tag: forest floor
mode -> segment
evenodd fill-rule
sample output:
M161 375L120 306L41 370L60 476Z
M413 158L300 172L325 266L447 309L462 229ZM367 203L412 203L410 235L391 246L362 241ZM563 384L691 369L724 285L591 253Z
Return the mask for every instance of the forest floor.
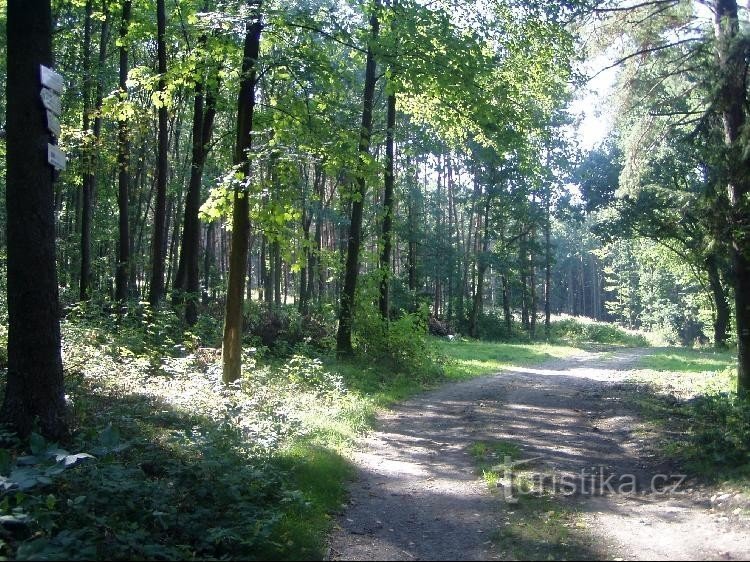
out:
M750 559L750 511L746 493L687 475L683 480L676 463L666 460L653 426L643 419L635 405L639 393L650 393L650 387L630 382L640 361L653 350L643 348L579 354L529 368L521 367L445 386L405 401L379 417L378 429L363 439L354 457L359 472L330 540L328 558L360 560L589 559Z

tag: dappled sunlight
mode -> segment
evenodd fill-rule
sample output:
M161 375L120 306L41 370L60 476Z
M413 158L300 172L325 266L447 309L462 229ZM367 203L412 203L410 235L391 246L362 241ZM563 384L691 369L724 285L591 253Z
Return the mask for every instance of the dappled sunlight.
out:
M457 553L453 547L463 541L458 535L491 533L507 529L513 536L509 540L528 541L527 548L534 552L541 546L514 526L504 526L503 520L508 507L497 493L487 494L487 487L476 467L470 445L474 443L512 443L517 446L519 462L530 461L525 469L544 474L551 470L571 476L594 464L635 468L636 461L617 435L598 434L594 429L602 412L596 402L588 401L585 411L580 409L580 393L589 391L594 381L584 376L565 375L565 365L575 369L580 359L573 358L550 369L521 368L435 390L395 406L392 412L381 417L381 430L363 442L363 452L357 453L357 463L363 472L360 483L353 487L353 499L343 525L350 530L346 540L357 545L378 545L378 552L398 552L420 557L420 542L412 540L416 531L401 535L397 528L418 528L420 521L430 521L429 528L438 528L445 558L484 559L500 556L500 552L493 550L494 541L487 541L483 551ZM581 538L580 551L593 558L601 555ZM488 450L486 463L504 463L503 454ZM632 352L617 359L623 369L638 355ZM617 423L629 420L627 415L617 415ZM332 546L335 551L340 535L336 533ZM442 521L444 513L450 513L450 521ZM396 501L399 510L389 507Z

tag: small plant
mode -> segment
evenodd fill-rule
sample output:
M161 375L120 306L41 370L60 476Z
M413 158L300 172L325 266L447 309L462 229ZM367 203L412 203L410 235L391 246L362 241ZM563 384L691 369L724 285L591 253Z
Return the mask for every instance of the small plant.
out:
M389 368L396 374L403 374L426 383L441 378L442 372L439 357L427 337L427 325L429 314L426 306L421 307L417 312L404 314L395 320L386 320L381 317L378 310L361 300L355 317L354 336L357 352L360 356Z

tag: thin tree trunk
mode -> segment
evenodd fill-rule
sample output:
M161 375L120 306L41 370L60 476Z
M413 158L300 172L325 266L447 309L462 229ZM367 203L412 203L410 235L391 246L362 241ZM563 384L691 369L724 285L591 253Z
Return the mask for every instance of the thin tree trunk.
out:
M167 169L168 161L168 115L166 101L166 74L167 70L165 36L166 19L165 8L165 0L156 0L157 12L157 50L159 81L158 88L162 97L158 112L158 136L156 198L154 220L154 233L152 242L151 279L148 300L152 307L157 307L163 298L164 293L165 254Z
M533 250L533 245L535 237L535 231L532 227L531 233L532 241L528 254L529 258L529 300L530 308L529 313L530 317L529 326L529 333L532 339L536 336L536 331L537 301L535 260Z
M488 193L486 198L483 221L484 221L483 227L481 253L477 257L477 275L473 303L469 327L469 335L475 338L479 338L478 321L483 309L483 292L485 272L488 266L489 236L489 210L491 202L490 194Z
M250 235L250 243L249 248L247 254L247 290L245 299L246 297L249 303L249 301L253 300L253 251L255 248L255 236Z
M389 289L391 273L390 269L392 245L392 220L394 208L394 139L396 112L396 93L390 93L387 98L386 135L386 157L384 181L383 221L382 230L382 250L380 258L381 277L380 286L379 305L381 316L388 320L390 307L389 296Z
M544 291L545 331L545 336L548 340L551 334L551 290L552 286L551 281L552 252L551 245L551 231L550 186L547 185L545 191L545 224L544 228L545 244L545 284Z
M728 182L727 188L730 207L729 222L733 234L730 247L735 285L735 304L738 357L738 392L744 394L750 391L750 261L746 256L748 243L745 225L748 221L745 198L750 191L750 177L747 173L747 157L743 155L743 146L741 135L746 126L746 116L745 112L746 94L745 78L746 74L745 50L740 48L740 32L737 0L716 0L714 7L717 53L721 72L717 104L721 111L724 126L725 142L730 154L725 160L728 164L727 176Z
M244 288L247 265L250 223L249 218L249 189L235 187L234 192L232 224L232 241L224 327L222 355L223 363L223 382L228 383L238 380L241 376L242 332L242 314L244 298ZM251 147L251 136L255 98L256 62L258 58L262 26L260 12L247 24L238 101L237 136L234 159L244 177L248 178L250 174L250 165L248 152Z
M721 282L717 261L715 253L710 253L706 258L705 265L709 280L712 296L716 310L716 316L714 320L714 346L718 348L722 348L726 347L726 341L728 337L730 314L730 310L725 290Z
M91 261L90 252L91 240L92 182L94 177L93 170L94 146L85 146L84 169L82 192L81 227L81 264L79 286L79 299L83 301L88 300L91 271ZM87 0L85 8L84 41L84 53L83 70L84 74L83 99L83 120L82 127L84 135L88 138L90 125L91 99L91 32L92 24L93 0Z
M337 354L342 355L352 354L353 349L351 340L356 288L358 275L362 228L362 218L364 202L366 191L366 179L364 170L358 170L355 196L352 201L343 291L341 295L337 339ZM362 122L360 131L359 152L361 158L369 155L372 126L372 116L376 76L376 65L372 43L377 40L379 33L379 24L377 11L380 7L380 1L376 0L374 10L370 18L371 36L371 41L368 41L363 102Z
M212 221L206 228L206 241L205 245L203 270L204 276L203 301L204 305L208 304L210 297L210 291L212 288L212 269L214 268L215 260L215 236L216 222Z
M506 274L501 274L502 292L502 303L506 330L506 334L510 337L512 328L512 319L510 307L510 299L508 279Z
M194 110L192 136L192 158L189 183L184 212L183 232L178 270L174 285L176 300L185 302L185 318L188 324L193 325L197 320L197 303L199 288L199 277L200 229L199 213L201 202L201 186L205 162L209 151L216 111L216 95L214 87L209 87L204 98L204 84L199 80L195 86Z
M282 265L282 260L280 243L279 239L275 239L272 246L273 252L273 289L274 303L277 308L279 308L281 304L281 290L283 270Z
M130 154L128 124L127 117L123 116L118 122L118 230L119 234L118 259L115 284L115 298L122 306L128 298L129 289L128 283L130 264L129 200L130 162ZM122 18L120 30L119 94L122 102L127 98L128 54L127 38L131 9L131 0L125 0L123 4Z

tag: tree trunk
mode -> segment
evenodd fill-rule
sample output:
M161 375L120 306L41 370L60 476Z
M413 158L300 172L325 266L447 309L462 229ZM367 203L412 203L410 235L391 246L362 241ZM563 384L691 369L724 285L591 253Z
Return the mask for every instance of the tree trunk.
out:
M304 188L303 194L301 224L303 237L302 248L302 265L300 270L298 311L304 316L308 314L308 306L310 294L312 290L311 276L308 274L311 269L310 232L312 221L311 209L308 201L307 192L309 185L309 179ZM314 167L313 190L317 190L317 185L320 180L321 172L320 166L316 164Z
M200 220L199 213L201 202L201 187L204 168L210 145L216 111L216 99L215 88L209 86L204 99L204 83L199 80L195 85L194 109L192 135L193 139L189 185L185 205L180 256L174 287L176 301L185 303L185 318L188 324L193 325L197 320L197 303L199 288Z
M479 338L478 327L478 321L482 312L483 298L483 290L485 273L488 266L489 250L489 212L491 201L490 194L487 194L485 205L481 252L477 257L477 275L472 310L470 318L469 331L469 335L474 338Z
M551 333L551 290L552 286L551 279L552 254L551 241L551 229L550 188L547 184L545 192L545 223L544 227L545 245L545 282L544 291L545 331L545 337L549 340Z
M528 332L530 330L529 315L529 299L528 276L528 256L526 239L526 235L522 235L519 241L519 258L521 283L522 311L522 329Z
M280 242L277 237L274 241L272 246L273 254L273 301L276 308L280 308L281 304L281 291L283 270L282 263L282 259Z
M408 224L408 242L407 259L408 281L408 287L410 292L413 297L417 289L418 284L417 275L417 253L416 212L416 199L415 195L416 185L410 185L409 189L408 214L407 220Z
M93 172L94 146L85 146L84 163L84 170L82 186L81 233L81 264L79 286L79 299L83 301L88 300L91 271L91 259L90 255L91 237L92 185L94 176ZM89 141L90 116L91 108L91 32L92 24L93 0L87 0L85 8L84 41L84 59L83 64L84 80L82 96L83 100L83 116L82 129L87 141Z
M536 336L537 299L536 284L536 275L534 250L536 237L535 228L532 227L531 232L531 243L529 246L528 256L529 278L529 313L530 317L529 326L529 334L532 339Z
M8 360L5 395L0 414L0 419L24 436L29 434L37 420L42 434L51 440L67 437L66 411L61 353L60 314L56 265L53 170L47 162L47 145L52 139L47 129L46 114L39 100L40 84L40 65L53 66L50 0L7 0L7 142L6 169Z
M501 274L502 292L502 302L504 318L507 336L511 336L512 324L512 318L510 306L510 298L508 278L506 274Z
M750 392L750 262L746 254L749 245L746 226L748 222L747 204L744 200L750 189L750 177L747 173L748 160L743 154L741 134L746 125L745 105L746 101L745 76L747 68L745 60L745 49L741 48L737 0L717 0L714 7L716 43L721 75L717 98L717 106L721 111L724 127L725 141L729 154L725 160L728 164L728 194L730 206L729 222L732 235L730 252L734 271L737 345L738 349L738 392L742 394Z
M388 320L390 307L389 296L389 289L391 273L390 269L392 245L392 222L394 203L394 140L396 109L396 95L393 93L388 95L387 101L386 158L384 180L383 220L382 231L382 250L380 258L381 277L380 288L379 305L381 316Z
M716 255L712 253L707 256L705 261L705 265L709 280L709 283L716 310L716 316L714 320L714 346L718 348L722 348L726 347L726 341L728 337L730 310L725 291L720 278Z
M166 17L165 10L165 0L157 0L157 50L159 81L158 85L160 93L163 97L158 110L158 136L156 198L154 218L154 233L152 243L151 281L148 300L152 307L157 307L164 297L165 247L166 202L168 155L168 115L166 101L166 74L167 70L165 36Z
M222 357L223 361L223 382L228 383L238 380L241 376L242 328L242 314L244 298L244 288L247 264L250 224L249 217L249 192L247 187L235 187L234 192L232 224L232 238L223 339ZM237 134L234 162L239 165L241 173L247 178L250 174L250 165L248 153L251 147L251 136L255 98L256 62L258 58L262 26L260 12L253 19L247 23L239 94L238 99Z
M116 287L115 298L122 306L128 298L128 283L130 263L129 205L130 157L128 122L126 117L122 117L118 122L118 230L119 234L118 251L118 259L115 283ZM131 11L131 0L124 0L120 32L119 65L119 95L121 101L125 101L127 97L128 57L127 35Z
M272 304L273 298L271 277L272 262L269 258L269 244L265 233L262 237L261 252L260 256L261 266L261 271L260 269L263 287L263 299L266 304Z
M214 268L215 260L215 236L216 222L212 221L206 228L206 238L204 254L204 262L203 267L204 283L202 301L204 305L208 304L210 297L210 291L212 288L212 269Z
M363 206L366 193L366 179L364 170L358 170L355 195L352 201L343 291L340 300L339 323L337 337L337 354L346 355L353 353L351 340L356 288L358 275L361 240ZM372 118L374 95L376 79L376 65L373 49L373 43L377 40L379 32L379 24L377 11L380 6L380 1L376 0L374 10L370 19L371 39L368 43L367 52L363 101L362 122L360 132L359 149L360 159L369 155L372 126Z

